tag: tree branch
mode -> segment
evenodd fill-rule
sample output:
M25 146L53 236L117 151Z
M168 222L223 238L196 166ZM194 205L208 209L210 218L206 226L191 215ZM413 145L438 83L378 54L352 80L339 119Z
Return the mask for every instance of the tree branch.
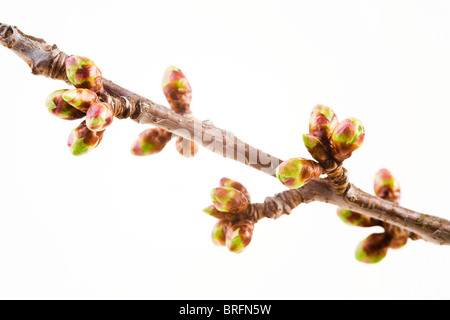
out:
M442 245L450 245L450 222L441 218L423 214L404 208L398 205L367 193L350 184L343 194L336 191L330 178L314 179L299 189L285 191L266 199L264 203L252 204L249 214L257 220L265 217L272 218L277 218L283 214L289 214L296 207L302 203L317 201L328 203L364 214L368 216L402 228L416 234L426 241ZM138 123L155 125L184 138L191 140L220 155L245 164L272 176L275 176L275 171L281 160L253 147L239 139L230 132L216 127L209 121L200 121L190 116L180 115L165 107L120 86L105 78L103 82L104 88L101 98L112 105L116 117L122 119L130 118ZM56 45L49 45L43 40L22 33L18 28L0 23L0 42L15 53L29 65L33 74L47 77L68 82L65 72L64 62L68 55L58 49Z

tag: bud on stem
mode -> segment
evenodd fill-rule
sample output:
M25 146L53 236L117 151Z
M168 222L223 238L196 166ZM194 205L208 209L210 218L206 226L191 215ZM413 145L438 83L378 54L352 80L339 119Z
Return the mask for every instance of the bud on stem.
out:
M337 125L338 121L337 117L332 109L324 105L319 104L314 107L310 116L309 127L310 134L316 137L322 141L322 142L327 143L330 138L333 131Z
M322 173L322 169L320 165L314 161L301 158L293 158L281 163L277 168L276 173L277 178L287 187L292 189L296 189L302 186L307 183L313 179L318 178Z
M65 101L64 102L63 95L69 90L63 89L55 91L48 96L47 97L45 103L48 111L53 115L61 119L66 120L71 120L80 119L84 117L85 113L75 108Z
M163 77L162 85L163 91L167 99L170 104L172 109L179 114L183 114L189 111L192 97L192 90L190 85L186 77L180 69L173 66L169 66L166 70Z
M226 236L226 245L229 250L234 253L239 253L243 251L250 243L253 235L254 223L250 221L242 221L236 224L232 224L228 229Z
M145 156L155 154L163 150L163 149L170 140L171 138L171 133L162 129L158 128L152 128L144 131L140 134L133 144L131 150L132 154L138 156Z
M351 156L352 152L359 148L363 144L365 135L365 131L361 121L355 118L349 118L339 123L332 133L331 143L333 151L333 156L337 162L341 162Z
M87 114L88 109L99 100L97 95L94 91L87 89L73 89L63 92L63 99L68 103L77 109Z
M219 187L211 190L211 197L213 202L215 206L218 211L227 212L239 213L243 213L247 212L250 204L248 199L243 193L236 189L227 187Z
M329 153L327 149L320 139L311 134L304 134L303 137L304 144L308 151L315 160L319 162L324 162L328 160L329 158Z
M102 74L98 68L93 61L87 58L79 56L72 56L67 58L65 62L67 78L75 87L89 89L94 91L97 93L101 93L103 89L102 78Z
M231 222L227 220L221 220L217 222L213 228L212 234L211 237L214 244L218 246L225 246L226 244L226 238L227 232L231 226Z
M88 129L86 125L86 121L83 121L77 128L73 130L69 136L68 141L68 145L72 154L75 156L80 156L85 154L96 148L101 141L102 140L104 131L100 132L94 132Z
M374 190L376 195L386 200L393 201L391 202L399 203L401 194L400 186L397 179L393 176L389 170L385 169L381 169L375 174L374 186Z
M379 262L383 260L387 253L389 246L390 240L386 234L387 233L381 233L377 234L373 234L361 242L358 246L356 250L355 256L358 261L370 264L374 264Z
M86 124L88 128L92 131L103 131L112 124L114 116L113 115L113 111L110 105L106 103L100 102L92 105L89 109L86 115Z
M246 196L248 201L251 202L251 198L249 193L247 189L240 183L231 179L225 177L221 179L219 185L222 187L233 188L240 191L241 192Z

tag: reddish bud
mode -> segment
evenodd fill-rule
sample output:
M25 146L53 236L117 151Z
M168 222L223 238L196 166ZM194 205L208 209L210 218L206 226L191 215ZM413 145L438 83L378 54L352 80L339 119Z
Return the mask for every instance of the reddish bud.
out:
M225 177L221 179L219 185L222 187L234 188L234 189L238 190L244 194L247 198L249 202L251 202L251 198L249 193L247 189L240 183L231 179Z
M240 253L250 244L253 234L254 227L254 223L246 220L247 221L241 221L235 224L232 224L228 229L226 236L226 245L229 250L234 253Z
M211 190L211 197L214 204L217 210L224 212L243 213L247 212L250 204L246 196L240 191L233 188L223 187L219 187Z
M386 200L393 201L391 202L399 203L401 194L400 187L398 180L393 176L389 170L385 169L381 169L375 174L374 186L374 190L376 195Z
M144 131L140 134L133 144L131 150L132 154L138 156L145 156L155 154L161 151L171 139L171 133L162 129L158 128L152 128Z
M361 242L358 246L356 250L355 256L358 261L370 264L374 264L379 262L384 259L387 253L389 246L390 239L386 235L384 232L379 234L373 234Z
M103 132L94 132L89 130L86 125L84 120L77 128L73 130L69 136L68 141L68 145L72 154L75 156L80 156L85 154L96 148L101 141L103 137Z
M86 124L88 128L92 131L103 131L112 124L114 116L113 111L110 105L106 103L100 102L92 105L89 109L86 115Z
M322 173L322 169L320 165L314 161L301 158L293 158L281 163L277 168L276 173L277 178L287 187L293 189L299 188L313 179L318 178Z
M90 107L99 100L97 95L94 91L87 89L71 89L73 90L68 90L63 93L63 99L68 103L77 109L85 113L87 112Z
M192 90L190 85L186 77L180 69L176 67L171 66L166 69L163 79L162 84L163 91L167 99L170 104L172 109L179 114L183 114L189 111L192 97Z
M319 139L324 142L329 140L333 131L338 123L337 117L332 109L324 105L319 104L314 107L310 116L309 127L310 134L311 134Z
M227 232L231 226L231 222L226 220L221 220L217 222L213 228L211 237L214 244L218 246L225 246L226 244L226 238Z
M49 112L53 115L61 119L66 120L73 120L83 118L86 114L75 108L68 103L63 99L63 94L69 90L63 89L55 91L49 95L46 99L45 104Z
M103 89L102 78L102 74L98 68L93 61L87 58L79 56L72 56L67 58L65 62L67 78L75 87L80 88L84 88L92 90L99 94Z
M327 149L320 139L311 134L304 134L303 137L304 144L308 151L315 160L319 162L324 162L328 160L330 156Z
M355 118L349 118L339 123L337 127L334 130L332 134L331 142L333 150L333 157L337 160L335 161L341 162L351 156L352 152L359 148L363 144L365 135L365 131L361 121Z

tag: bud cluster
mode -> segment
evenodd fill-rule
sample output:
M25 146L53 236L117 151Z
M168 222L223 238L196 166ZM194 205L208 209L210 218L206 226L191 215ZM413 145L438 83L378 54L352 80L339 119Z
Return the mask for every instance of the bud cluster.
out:
M304 134L303 139L305 146L314 159L322 164L326 164L328 160L333 160L339 164L352 155L352 152L359 148L363 144L365 133L364 128L360 120L353 118L346 119L339 122L336 115L332 109L324 105L316 105L311 112L309 123L309 134Z
M162 86L163 91L172 109L177 113L183 115L190 114L190 106L192 95L192 89L186 77L179 68L171 66L166 69L163 77ZM132 154L138 156L143 156L155 154L163 150L167 143L171 140L172 136L170 133L162 129L148 129L142 132L139 136L133 143L131 149ZM177 151L182 155L188 158L195 156L198 151L198 145L194 142L186 139L182 137L178 137L175 144Z
M226 246L231 252L238 253L242 252L250 243L253 235L255 221L247 215L251 204L250 196L246 188L238 182L227 178L222 178L219 187L212 190L211 195L213 204L203 211L219 220L214 227L211 235L213 243L219 246Z
M371 235L361 242L357 247L355 256L358 261L371 264L379 262L385 258L389 249L398 249L404 246L407 242L410 236L409 232L397 227L381 221L364 216L364 215L347 209L339 208L337 214L346 223L354 226L365 227L380 226L384 228L384 232ZM375 176L374 187L376 195L384 199L398 204L400 199L400 187L396 178L386 169L380 169Z
M98 146L102 139L105 129L111 125L114 117L114 113L112 107L107 103L100 101L99 95L103 92L103 84L102 75L100 71L93 61L87 58L78 56L71 56L65 60L66 74L68 79L77 89L64 89L55 91L48 96L45 103L48 111L55 116L61 119L68 120L85 119L81 124L70 133L68 140L68 145L72 154L78 156L85 154Z
M345 192L348 184L347 179L341 176L346 174L344 170L339 170L343 161L351 156L352 152L359 148L363 143L365 134L363 125L357 118L350 118L339 123L336 115L332 109L324 105L316 105L311 112L309 123L309 133L303 135L303 142L308 151L317 162L300 158L296 158L290 159L280 164L276 171L276 175L281 182L286 186L293 189L299 188L313 179L317 178L323 173L328 174L335 186L335 190L341 192Z

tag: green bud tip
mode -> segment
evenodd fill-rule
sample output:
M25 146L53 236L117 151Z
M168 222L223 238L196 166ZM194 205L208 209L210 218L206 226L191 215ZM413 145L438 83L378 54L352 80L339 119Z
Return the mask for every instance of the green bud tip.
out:
M303 140L304 144L308 151L314 159L320 162L324 162L329 159L329 154L326 147L325 146L321 141L320 139L311 134L304 134L303 136Z
M66 70L66 74L68 79L75 87L79 88L83 88L90 89L96 92L96 93L100 93L103 89L102 74L98 68L93 61L87 58L79 56L72 56L67 58L65 62Z
M318 178L322 173L322 169L320 165L314 161L301 158L293 158L283 162L277 167L276 174L277 178L288 188L295 189L301 187L313 179Z
M190 85L186 77L180 69L173 66L169 66L166 70L163 77L162 85L163 91L167 99L170 104L172 109L179 114L183 114L189 111L192 97L192 90Z
M355 118L349 118L339 123L333 132L331 142L334 149L339 155L348 155L357 149L363 144L365 135L365 131L361 121Z
M213 215L216 210L214 205L211 205L203 209L203 212L209 215Z
M309 127L310 134L317 137L324 142L330 138L333 131L338 124L338 120L337 117L332 109L324 105L319 104L314 107L312 111L310 116Z
M92 105L89 109L86 115L86 124L88 128L92 131L103 131L112 124L114 116L113 111L110 105L102 102L99 102Z
M175 145L176 146L176 150L182 155L187 158L191 158L195 156L197 153L199 149L198 145L193 141L188 140L182 137L178 137L178 138Z
M69 90L64 89L55 91L47 96L45 103L47 110L53 115L61 119L66 120L71 120L80 119L84 117L85 113L75 108L65 101L64 102L63 95Z
M79 126L70 133L68 140L68 144L71 153L75 156L80 156L85 154L96 148L101 141L103 137L103 132L94 132L89 130L86 125L86 121L83 121Z
M249 193L247 189L240 183L236 181L225 177L221 179L219 183L220 186L223 187L233 188L240 191L241 192L246 196L248 201L251 202L251 198Z
M172 136L170 132L164 130L159 128L153 128L143 131L137 138L132 145L131 149L131 153L136 156L143 156L152 155L158 153L163 150L166 145L170 140Z
M355 254L356 259L361 262L369 264L373 264L378 263L383 260L386 256L389 246L389 242L384 233L382 234L373 234L361 242L357 247Z
M68 90L64 92L62 98L68 103L77 109L85 113L87 112L89 108L99 100L97 95L94 91L87 89L71 89L73 90Z
M241 253L250 243L252 239L254 227L254 223L250 221L242 221L231 225L228 230L226 236L226 245L230 252L237 253Z
M221 220L217 222L213 228L211 236L213 243L218 246L225 246L226 244L226 238L227 232L230 226L231 226L231 222L226 220Z
M243 193L236 189L227 187L219 187L211 190L211 198L217 210L223 212L243 213L247 212L248 208L250 204L248 199Z
M375 174L374 185L374 190L376 195L386 200L393 201L391 202L399 203L401 195L400 185L397 179L393 176L389 170L385 169L381 169Z

